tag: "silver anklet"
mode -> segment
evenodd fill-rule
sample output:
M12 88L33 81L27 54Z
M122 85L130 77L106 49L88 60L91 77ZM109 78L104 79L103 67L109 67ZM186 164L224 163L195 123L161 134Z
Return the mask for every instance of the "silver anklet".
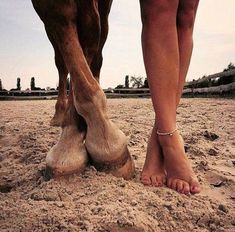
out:
M177 131L177 126L173 131L169 132L159 132L157 129L157 135L162 136L169 136L167 135L171 136L173 135L173 133Z

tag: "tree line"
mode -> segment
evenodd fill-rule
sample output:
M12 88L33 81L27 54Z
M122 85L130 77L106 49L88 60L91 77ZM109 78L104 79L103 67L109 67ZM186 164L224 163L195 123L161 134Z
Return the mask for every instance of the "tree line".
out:
M205 75L200 78L196 80L193 79L193 81L197 81L205 78L205 80L198 83L194 84L194 88L203 88L217 86L229 84L235 82L235 75L226 76L222 76L214 79L206 79L207 76ZM235 70L235 66L234 64L230 62L229 65L221 72L226 72L228 71Z
M47 91L49 90L53 91L58 90L58 87L56 88L47 87L46 89L44 88L37 87L35 83L35 77L31 77L30 86L30 88L26 89L26 91L29 90L33 91L40 90L45 90L43 91L47 90ZM22 87L21 86L21 79L22 78L18 77L16 83L16 88L13 88L9 90L9 91L21 91ZM7 92L8 90L4 89L1 79L0 80L0 91L5 92ZM69 78L67 78L67 90L69 90Z
M115 89L142 88L149 88L148 82L147 78L139 76L132 76L126 75L125 78L125 84L120 84L115 87ZM194 87L198 88L202 88L206 87L224 85L229 84L233 82L235 82L235 76L233 75L229 76L222 76L213 80L206 80L196 84L195 85ZM224 72L232 70L235 70L235 66L234 64L230 62L229 65L222 71ZM208 76L205 75L200 78L196 80L198 80L202 79ZM194 78L193 81L196 81Z
M134 76L126 75L125 78L125 84L120 84L115 87L115 89L123 89L134 88L138 89L143 88L149 88L148 81L146 77L138 76L132 75ZM208 79L199 83L196 83L194 87L199 88L201 88L213 86L225 85L230 83L235 82L235 75L230 75L232 76L222 76L218 78L212 80L208 80ZM36 87L35 81L35 77L32 77L30 83L30 89L26 89L29 90L58 90L58 86L56 89L54 88L47 87L47 89L38 87ZM21 91L21 79L18 77L17 79L16 88L13 88L9 90L11 91ZM235 70L235 66L234 64L230 62L229 65L222 71L224 72L232 70ZM7 91L7 90L3 88L2 82L0 78L0 91ZM67 80L67 90L69 90L69 77ZM203 79L203 78L207 77L205 74L204 76L198 79L197 80ZM196 81L194 78L193 81Z
M139 76L134 76L136 75L132 76L126 75L125 78L125 83L124 85L120 84L115 87L115 89L120 89L137 88L149 88L147 78L146 78Z

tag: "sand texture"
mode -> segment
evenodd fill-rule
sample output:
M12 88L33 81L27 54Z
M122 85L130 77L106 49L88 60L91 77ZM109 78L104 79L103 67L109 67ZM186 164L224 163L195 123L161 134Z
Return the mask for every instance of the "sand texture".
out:
M207 99L183 99L178 110L178 125L185 142L185 146L188 156L192 162L195 171L203 187L203 191L199 195L188 197L167 188L144 187L139 180L140 173L144 163L147 141L154 120L154 116L150 99L108 99L109 117L122 129L129 139L129 147L136 164L136 173L134 179L127 181L99 172L93 167L88 167L83 174L49 180L44 177L45 159L47 152L56 142L60 134L60 128L49 127L49 122L54 112L55 101L20 101L0 102L0 231L109 231L113 232L152 231L179 231L208 232L206 231L226 232L235 231L235 104L235 100Z

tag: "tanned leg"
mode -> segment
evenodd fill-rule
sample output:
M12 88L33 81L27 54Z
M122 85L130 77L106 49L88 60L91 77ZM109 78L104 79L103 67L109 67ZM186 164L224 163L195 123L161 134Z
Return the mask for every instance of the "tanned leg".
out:
M196 14L197 9L199 1L200 0L180 0L177 15L177 22L178 42L179 46L180 66L179 79L177 95L176 103L176 107L178 107L180 101L188 70L191 58L193 47L193 31ZM186 194L190 191L192 193L198 193L201 188L196 182L195 185L192 185L188 188L185 184L185 188L183 192L187 193ZM182 143L184 143L182 136L180 136L181 138Z
M180 64L179 82L177 94L177 98L176 107L179 104L183 89L190 62L193 48L193 31L196 14L197 9L199 1L200 0L180 0L177 15L177 24L178 42L179 46Z
M141 1L143 27L142 38L143 53L146 70L150 87L151 95L157 120L157 130L161 132L168 132L173 131L176 127L176 104L178 100L177 93L179 87L180 59L180 55L178 41L178 34L176 26L177 11L179 4L179 0L167 1L160 1L149 0L147 1ZM193 171L186 157L182 140L177 130L172 136L157 136L157 140L164 156L164 164L167 174L167 186L182 193L188 194L190 192L195 193L200 191L200 187Z
M153 93L155 93L156 84L162 84L157 81L157 78L154 72L154 67L156 64L155 55L160 53L158 51L161 47L157 39L158 33L157 35L151 32L155 30L156 25L152 23L153 18L156 14L156 7L161 7L155 2L159 1L150 0L146 1L140 0L142 21L143 25L142 36L142 43L144 59L152 98L155 111L156 113L156 100L157 96L153 97ZM157 185L162 185L165 179L165 175L162 151L157 137L156 130L157 122L155 121L154 127L152 131L149 139L146 157L145 163L143 169L141 176L141 181L146 185L156 185L153 180L156 179L161 181ZM177 83L171 83L171 79L164 85L173 85L177 86ZM161 60L167 62L165 57L165 60L158 56L158 63L161 63ZM173 8L177 3L174 1L171 4ZM176 69L176 65L172 62L173 63L172 68ZM164 38L161 38L163 40L171 36L164 36ZM156 47L154 51L151 47L154 45ZM158 69L158 71L165 72L163 69ZM174 41L174 37L177 38L175 33L172 38ZM166 1L166 3L170 5L170 1ZM169 72L172 70L165 70L171 75ZM176 14L175 12L171 12L172 15ZM172 51L177 55L177 51ZM166 107L169 105L166 101ZM151 54L152 51L155 54ZM164 51L160 52L163 53Z

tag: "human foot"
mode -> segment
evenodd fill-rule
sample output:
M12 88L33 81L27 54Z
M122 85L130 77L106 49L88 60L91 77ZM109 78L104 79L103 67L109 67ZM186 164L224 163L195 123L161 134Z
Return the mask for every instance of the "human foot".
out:
M77 127L73 125L68 126L64 127L60 138L56 145L52 147L52 148L47 155L46 160L46 169L50 174L50 176L58 176L70 174L75 173L80 173L86 167L88 160L87 153L84 144L84 133L78 131Z
M158 140L164 155L164 164L167 174L167 186L181 193L186 194L195 194L200 192L201 188L196 176L185 153L184 148L183 140L178 131L176 131L171 135L165 135L167 136L158 135Z
M157 136L155 127L154 127L148 142L147 152L144 166L141 175L141 182L145 185L151 185L156 187L160 187L161 186L165 183L166 179L166 177L164 169L163 157L161 153L161 149L159 144L157 140Z

